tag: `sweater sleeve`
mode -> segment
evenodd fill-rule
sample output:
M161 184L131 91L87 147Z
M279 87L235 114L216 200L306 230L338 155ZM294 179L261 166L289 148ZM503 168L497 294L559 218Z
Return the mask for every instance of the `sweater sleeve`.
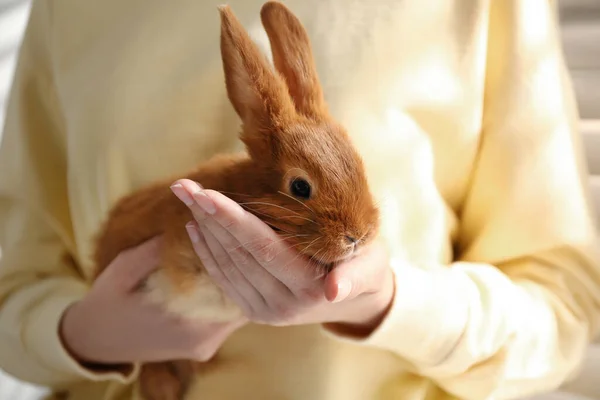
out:
M563 59L554 4L546 0L504 0L491 2L482 136L478 160L473 172L471 185L460 212L460 230L455 263L424 270L392 260L397 292L390 311L380 326L368 337L359 339L348 337L339 332L327 332L334 337L361 345L374 346L393 352L413 367L415 372L431 379L447 392L464 399L496 399L522 397L556 388L576 372L588 345L596 332L600 318L600 268L594 223L586 181L587 175L577 127L578 117L572 88Z
M0 262L0 368L21 380L57 389L85 379L129 382L138 370L134 368L128 375L110 371L94 372L83 367L71 357L61 342L59 327L62 314L68 306L82 298L89 288L74 263L65 260L64 254L76 254L71 227L67 182L66 141L62 124L59 103L54 86L51 63L51 2L33 2L29 22L22 43L8 106L6 123L0 148L0 246L2 250Z

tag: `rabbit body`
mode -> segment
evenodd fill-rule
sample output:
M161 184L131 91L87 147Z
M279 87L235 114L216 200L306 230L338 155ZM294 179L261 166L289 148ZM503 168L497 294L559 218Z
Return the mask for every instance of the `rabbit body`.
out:
M235 319L240 316L240 309L224 295L220 288L211 281L194 250L184 225L193 219L192 212L172 192L169 187L174 179L155 183L121 199L111 210L98 238L95 257L98 274L102 272L119 253L157 235L163 235L163 246L159 266L156 271L149 276L142 289L146 294L147 299L164 307L169 311L183 317L222 322ZM210 159L185 177L200 183L206 188L229 193L242 193L248 184L248 176L252 174L252 162L245 153L237 155L220 155ZM235 200L240 202L248 198L240 199L230 196Z

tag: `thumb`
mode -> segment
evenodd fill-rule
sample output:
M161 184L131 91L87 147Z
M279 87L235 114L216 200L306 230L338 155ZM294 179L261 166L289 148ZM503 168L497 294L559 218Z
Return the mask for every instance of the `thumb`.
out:
M112 289L122 293L130 292L136 289L147 276L158 267L160 259L160 255L162 244L162 237L158 236L144 242L139 245L123 251L117 256L104 272L100 278L103 282L99 284L108 284Z
M354 260L339 265L326 276L324 286L326 299L331 302L339 302L352 299L356 297L365 291L364 283L365 277L364 264Z
M361 255L339 265L332 271L327 276L325 280L325 295L328 301L337 302L353 299L363 294L374 293L381 289L384 282L388 279L389 265L388 252L382 242L377 241L365 248Z

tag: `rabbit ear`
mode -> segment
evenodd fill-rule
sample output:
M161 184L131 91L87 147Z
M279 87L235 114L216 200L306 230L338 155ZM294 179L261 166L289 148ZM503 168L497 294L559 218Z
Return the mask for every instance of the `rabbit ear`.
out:
M250 37L240 22L228 6L219 6L221 21L221 52L228 96L233 106L245 125L252 125L257 128L271 129L290 120L295 114L293 103L289 97L285 83L281 77L272 71L267 60Z
M278 1L269 1L261 8L261 20L270 41L274 64L277 70L284 76L292 99L298 112L311 119L320 120L327 114L327 109L318 77L313 57L311 45L306 31L300 21L288 8Z

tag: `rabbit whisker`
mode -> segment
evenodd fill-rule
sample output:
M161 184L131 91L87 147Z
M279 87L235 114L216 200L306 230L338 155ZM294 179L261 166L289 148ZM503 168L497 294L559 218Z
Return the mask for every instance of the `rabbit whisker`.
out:
M317 237L317 238L313 240L305 247L301 251L301 253L306 254L306 251L316 242L320 239L321 239L321 237Z
M300 214L296 212L285 207L270 203L264 202L242 202L244 203L239 203L237 204L244 205L265 205L267 206L279 208L290 212L296 214Z
M326 247L323 247L310 258L318 265L318 268L323 268L326 274L327 273L334 269L334 268L339 262L339 260L333 259L332 258L327 256L319 259L317 256L318 256L321 251L326 251Z
M256 210L250 207L243 205L242 207L251 212L262 216L268 218L273 219L277 219L266 213L259 211ZM288 233L295 234L295 232L288 231L276 226L271 223L264 221L263 222L270 226L273 230Z
M287 240L299 236L297 235L292 234L288 235L279 235L281 236L277 240L273 242L273 244L282 242ZM258 238L240 244L240 245L235 247L233 250L236 250L249 245L262 239Z
M284 270L298 258L302 255L301 254L300 252L297 252L296 256L286 264L284 265L282 269Z
M287 197L297 202L307 209L313 213L314 213L314 210L304 203L297 199L281 191L278 191L278 193Z
M280 220L284 218L297 218L305 220L318 225L317 222L299 215L292 215L288 216L274 217L266 213L259 211L254 208L250 207L245 204L241 204L243 208L244 208L253 213L254 213L276 220Z
M277 226L272 223L266 221L262 221L278 234L281 232L289 234L293 234L295 232L288 231L281 228Z
M285 268L290 264L297 258L302 254L298 252L296 256L287 264L283 267ZM283 249L275 254L274 258L278 257L278 256L284 252L290 250L288 249ZM303 242L302 244L304 243L308 243L308 240L307 242Z
M295 246L300 246L308 244L310 246L314 240L312 241L308 240L308 241L301 242L296 244Z
M264 217L273 218L272 216L266 213L262 212L250 207L245 205L241 205L243 208L253 213L255 213L264 216Z
M322 238L320 237L318 237L312 241L309 245L305 247L302 251L298 251L295 257L291 260L285 265L284 265L283 269L285 269L298 258L302 255L304 255L304 252L313 244L320 239Z
M312 223L316 224L318 223L308 218L302 217L298 215L292 215L290 216L285 216L274 218L277 220L279 220L285 218L297 218L305 220Z
M236 196L251 197L253 196L249 194L245 194L233 192L219 190L220 193Z
M316 253L315 252L311 258L311 259L316 265L316 267L317 277L320 278L326 275L328 271L327 270L326 264L322 263L324 262L319 261L317 257L319 253L323 252L326 249L324 245Z

